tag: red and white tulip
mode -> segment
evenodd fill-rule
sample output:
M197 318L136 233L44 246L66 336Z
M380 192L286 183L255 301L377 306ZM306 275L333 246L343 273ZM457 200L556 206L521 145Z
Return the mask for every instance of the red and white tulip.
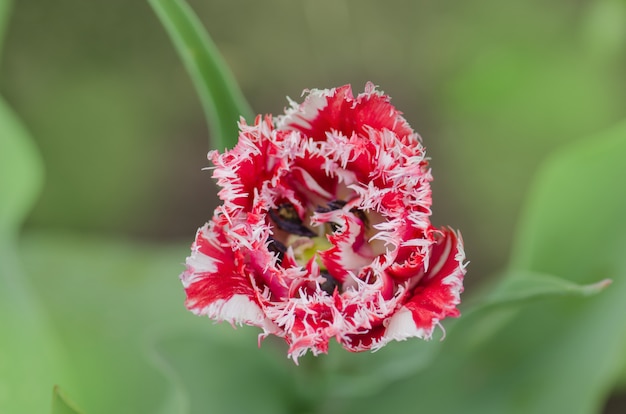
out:
M186 306L194 313L219 321L257 326L262 329L261 338L271 334L284 338L289 346L289 354L295 361L309 350L315 355L327 352L329 340L334 337L348 351L376 350L392 340L404 340L411 337L429 339L445 317L457 317L465 272L465 258L461 236L448 228L435 229L431 224L431 174L421 140L384 94L368 82L364 92L354 97L349 85L327 90L309 90L302 104L293 103L285 114L276 118L258 116L252 126L241 121L238 145L222 154L215 151L209 153L223 204L215 210L213 218L198 231L181 278L187 295Z

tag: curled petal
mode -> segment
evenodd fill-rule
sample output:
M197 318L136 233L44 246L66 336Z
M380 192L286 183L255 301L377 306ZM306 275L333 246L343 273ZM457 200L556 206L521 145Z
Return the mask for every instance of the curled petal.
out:
M192 246L192 254L187 261L187 270L180 276L187 295L186 306L195 313L201 315L206 315L213 319L242 324L243 323L261 326L264 319L263 313L255 300L256 293L248 278L237 268L235 255L240 253L234 252L228 249L224 242L224 235L215 230L214 226L208 225L198 230L195 242Z
M320 252L321 259L332 275L343 283L351 274L358 274L363 267L371 263L373 256L371 249L365 238L365 231L362 225L352 215L343 215L341 220L345 222L343 229L328 237L333 247L326 251Z
M466 264L461 237L452 230L447 228L441 230L441 235L432 249L431 258L432 266L426 271L412 291L410 297L389 321L385 335L386 340L403 340L413 336L428 339L432 336L433 331L440 321L447 317L459 317L460 313L456 307L460 302L460 295L463 290L463 281Z

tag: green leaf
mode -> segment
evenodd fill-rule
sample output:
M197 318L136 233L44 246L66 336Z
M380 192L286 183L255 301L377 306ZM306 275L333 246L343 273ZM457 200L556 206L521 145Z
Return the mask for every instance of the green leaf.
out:
M177 372L168 368L160 355L155 354L155 345L161 338L191 332L202 332L212 327L209 320L194 316L184 308L184 291L177 276L184 268L182 263L189 250L188 245L142 245L121 240L105 240L76 235L33 233L24 236L21 249L24 265L45 305L71 358L66 364L81 381L70 390L74 400L88 414L106 414L119 412L172 414L184 413L186 390L176 383ZM240 332L233 332L231 339L238 340ZM210 371L206 376L220 376L219 372ZM255 340L248 344L253 350L256 346Z
M211 134L213 141L213 148L221 150L232 147L236 144L238 135L237 122L242 115L249 123L253 118L253 114L228 67L208 34L203 28L201 22L188 5L182 0L150 0L151 5L169 34L194 83L204 108L207 121L211 129Z
M399 342L393 341L377 352L350 353L332 341L328 355L323 355L316 357L322 366L322 373L325 377L326 387L324 394L332 398L359 398L373 394L382 390L386 386L396 381L404 380L427 367L438 354L441 348L442 343L436 340L429 342L413 340Z
M603 279L597 282L588 284L578 284L556 276L520 270L514 270L502 275L500 282L486 297L475 299L466 305L462 305L464 319L470 318L472 323L466 324L461 321L460 334L464 338L461 348L478 348L491 339L495 333L510 322L524 306L533 306L537 301L573 297L586 297L598 294L612 284L612 279ZM458 320L450 326L454 329L459 322ZM452 335L456 335L456 331L452 331Z
M611 129L567 149L551 158L537 179L524 213L521 219L510 267L560 275L574 281L588 282L601 271L607 272L610 263L621 257L616 250L624 237L623 232L626 222L623 212L626 201L626 193L621 188L621 178L626 170L626 163L622 162L626 147L626 121Z
M72 357L68 363L69 367L81 381L72 391L72 396L79 406L91 414L119 412L156 412L167 395L169 384L152 363L145 350L152 331L171 324L185 326L185 320L178 321L183 315L181 290L176 277L185 254L182 248L144 248L120 241L105 241L60 234L55 236L25 236L22 249L25 267L55 324L68 352Z
M13 413L36 413L49 411L49 391L54 383L68 383L69 375L64 365L63 353L50 325L45 311L24 275L15 245L19 228L39 192L42 180L42 168L40 159L32 141L21 124L4 101L0 97L0 329L0 412Z
M53 391L52 414L81 414L81 412L65 395L59 386L55 386Z
M578 284L556 276L526 271L515 271L508 274L503 275L501 282L486 298L481 299L479 303L468 309L469 312L477 311L492 307L523 304L535 300L547 298L569 296L590 296L599 293L606 288L612 283L612 279L604 279L594 283L586 284Z
M284 413L297 412L299 402L294 385L290 380L289 372L298 369L292 362L287 360L284 349L271 349L275 343L266 341L260 349L256 346L257 329L245 328L236 331L238 337L231 341L233 327L226 325L208 327L202 332L170 335L162 338L155 343L155 349L162 358L169 371L170 378L176 378L184 409L178 412L196 414L209 412L232 413L254 412L259 413Z
M622 0L600 0L587 4L586 6L582 30L583 38L586 47L594 58L611 61L619 59L623 51L626 44L626 3Z
M34 202L39 193L43 180L43 173L42 162L38 152L28 134L4 100L0 96L0 193L2 202L0 204L0 238L11 238L15 237L21 224Z
M49 390L55 382L68 383L70 376L65 367L63 353L47 317L22 270L15 245L20 227L39 193L43 182L43 170L41 158L32 140L23 126L1 96L0 98L0 330L0 412L15 413L32 413L45 412L49 404ZM0 46L3 39L12 2L0 0ZM52 413L70 412L58 410L56 387Z

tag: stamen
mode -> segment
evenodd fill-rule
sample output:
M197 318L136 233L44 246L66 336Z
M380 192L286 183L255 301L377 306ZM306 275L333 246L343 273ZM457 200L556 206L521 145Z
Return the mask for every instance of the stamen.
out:
M353 208L349 211L353 214L362 222L365 227L365 228L369 228L369 221L366 213L362 210L355 208Z
M268 213L271 218L280 229L292 234L307 237L316 237L317 234L304 225L293 205L289 203L280 204L277 209L270 209Z
M329 222L327 223L330 228L330 230L332 233L336 233L339 230L340 226L340 225L334 222Z
M321 271L320 274L325 280L324 282L320 284L320 288L331 296L334 293L335 289L341 289L341 285L336 279L332 277L328 271Z
M346 201L340 200L332 200L327 203L327 204L329 208L329 211L332 211L340 209L344 207L347 203Z
M334 211L340 209L347 204L345 201L341 200L332 200L327 203L327 207L318 206L315 211L319 213L326 213L332 211Z
M276 255L278 259L278 264L281 264L285 254L287 250L287 247L282 243L272 237L267 238L269 242L268 246L268 250Z

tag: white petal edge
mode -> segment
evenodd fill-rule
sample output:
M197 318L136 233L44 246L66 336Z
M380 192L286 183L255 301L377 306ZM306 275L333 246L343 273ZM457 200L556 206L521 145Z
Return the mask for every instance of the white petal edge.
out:
M432 335L433 329L427 330L417 327L413 319L411 311L403 305L391 318L385 332L382 342L386 343L392 340L403 341L409 338L416 337L423 339L430 339ZM434 329L435 324L433 324Z
M227 300L222 299L218 300L203 308L198 310L192 309L193 312L199 315L205 315L217 321L226 321L231 323L240 325L245 324L263 327L265 324L265 316L257 304L253 302L245 295L236 294Z

